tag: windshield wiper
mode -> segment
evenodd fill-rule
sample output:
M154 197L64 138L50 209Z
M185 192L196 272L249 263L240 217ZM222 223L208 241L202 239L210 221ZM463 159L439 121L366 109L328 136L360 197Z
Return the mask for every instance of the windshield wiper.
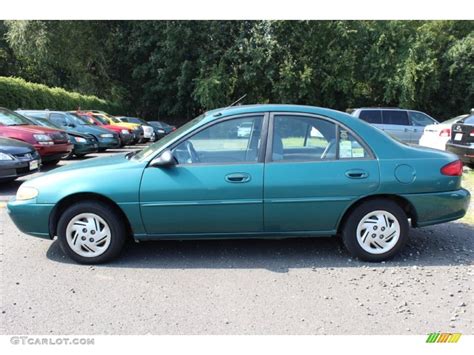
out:
M125 157L130 160L130 158L137 154L140 150L135 150L137 151L133 151L126 154Z

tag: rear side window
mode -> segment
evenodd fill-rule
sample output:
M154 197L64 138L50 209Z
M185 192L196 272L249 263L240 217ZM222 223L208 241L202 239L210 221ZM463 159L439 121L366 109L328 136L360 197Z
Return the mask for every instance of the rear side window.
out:
M364 110L360 112L359 118L369 123L376 124L381 124L382 122L382 118L381 111L379 110Z
M406 111L392 110L384 110L382 111L383 117L383 124L400 125L410 125L407 112Z

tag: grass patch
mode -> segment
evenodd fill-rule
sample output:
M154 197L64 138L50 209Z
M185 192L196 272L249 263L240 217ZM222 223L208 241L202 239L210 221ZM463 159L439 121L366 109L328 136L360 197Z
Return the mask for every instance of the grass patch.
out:
M471 203L467 213L465 217L459 220L459 222L474 225L474 191L474 170L471 169L466 172L464 172L462 179L462 186L466 189L471 193Z

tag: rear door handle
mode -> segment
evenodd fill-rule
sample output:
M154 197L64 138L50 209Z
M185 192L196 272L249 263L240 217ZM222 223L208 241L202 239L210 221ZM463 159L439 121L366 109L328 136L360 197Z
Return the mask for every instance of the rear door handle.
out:
M345 175L349 178L354 179L364 179L368 177L370 175L365 170L357 169L354 169L346 171Z
M232 173L225 176L225 181L231 183L245 183L250 181L251 180L251 176L249 174L245 173Z

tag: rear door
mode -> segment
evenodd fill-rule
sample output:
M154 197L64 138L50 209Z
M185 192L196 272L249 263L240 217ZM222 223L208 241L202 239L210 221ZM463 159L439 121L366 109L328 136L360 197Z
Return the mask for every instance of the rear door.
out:
M342 214L353 201L377 189L379 184L379 170L377 161L362 141L351 131L328 119L311 115L292 113L276 113L271 115L267 148L264 182L264 216L266 232L310 232L333 233Z
M408 143L412 143L412 137L413 127L409 120L407 111L403 110L382 110L382 115L383 127L386 132L404 142Z

